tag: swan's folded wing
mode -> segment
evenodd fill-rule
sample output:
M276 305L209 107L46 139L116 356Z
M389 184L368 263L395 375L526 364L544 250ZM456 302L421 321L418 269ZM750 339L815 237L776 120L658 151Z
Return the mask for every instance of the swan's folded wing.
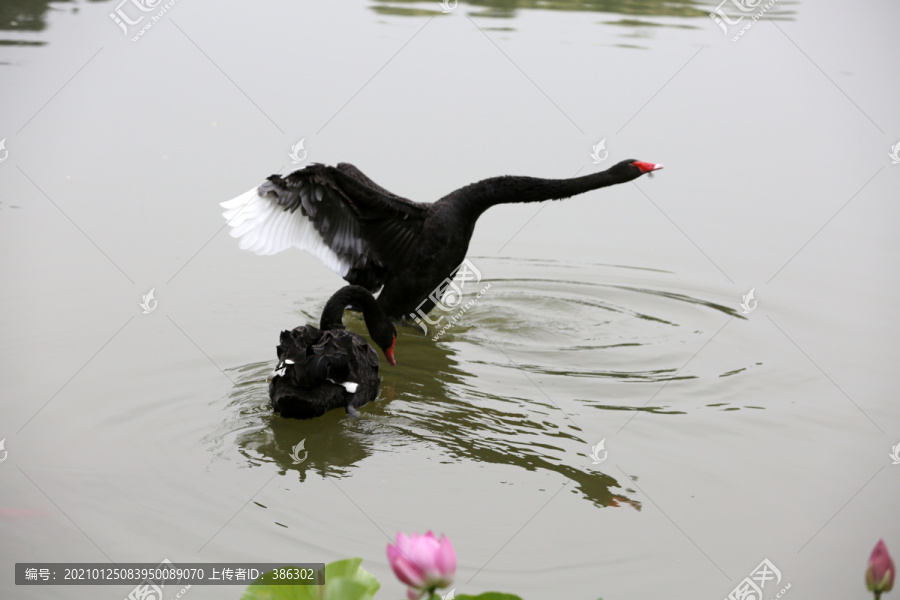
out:
M291 247L301 248L316 256L327 266L352 283L376 291L383 283L385 270L402 263L422 228L425 207L390 193L373 182L351 165L342 163L336 167L313 165L283 177L274 175L256 189L220 205L227 210L223 214L231 227L231 236L240 239L240 247L261 254L273 254Z
M335 332L329 331L320 332L310 325L290 331L286 331L282 333L278 351L279 360L285 364L285 373L294 387L312 389L323 385L328 381L346 381L350 370L352 341L346 331Z
M357 371L354 376L361 379L368 373L378 373L380 365L380 360L378 354L374 348L368 344L366 340L360 336L353 339L354 349L354 356L356 356L355 366Z

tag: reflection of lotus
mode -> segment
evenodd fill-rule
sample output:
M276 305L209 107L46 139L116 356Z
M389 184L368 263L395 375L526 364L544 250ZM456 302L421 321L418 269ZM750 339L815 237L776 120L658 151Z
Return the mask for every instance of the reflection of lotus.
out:
M7 138L2 139L4 140L0 140L0 163L4 162L7 158L9 153L5 148L5 143Z
M892 447L892 454L890 454L894 465L900 464L900 444ZM2 449L2 443L0 443L0 449Z
M456 8L458 4L458 0L453 0L451 4L448 0L443 0L439 3L442 8L442 12L446 14L452 12Z
M0 440L0 451L3 451L2 458L0 458L0 463L4 462L6 459L8 455L8 451L6 451L4 446L5 442L5 438L2 440Z

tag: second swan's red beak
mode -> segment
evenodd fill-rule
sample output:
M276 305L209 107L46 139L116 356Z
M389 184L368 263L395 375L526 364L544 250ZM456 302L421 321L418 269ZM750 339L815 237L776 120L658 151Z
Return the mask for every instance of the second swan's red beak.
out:
M646 173L662 169L664 165L660 164L652 163L640 161L636 161L632 163L632 164L641 170L642 173Z
M396 361L394 357L394 347L396 343L396 337L395 337L391 347L384 350L384 354L387 360L391 366L396 366Z

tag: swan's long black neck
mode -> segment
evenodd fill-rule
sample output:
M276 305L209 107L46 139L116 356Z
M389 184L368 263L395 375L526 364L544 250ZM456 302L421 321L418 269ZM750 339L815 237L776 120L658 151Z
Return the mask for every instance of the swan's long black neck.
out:
M490 207L500 204L513 203L535 202L568 198L592 190L632 180L643 174L636 168L629 168L625 165L617 165L609 170L569 179L545 179L522 176L504 176L487 179L462 188L455 193L453 202L459 205L469 218L476 218Z
M376 302L371 293L361 286L349 285L340 289L327 301L320 320L320 330L343 329L343 315L346 308L350 307L362 311L367 325L387 318Z
M339 289L327 302L320 320L320 329L324 331L344 328L342 320L344 311L348 306L358 310L362 310L366 326L372 339L384 352L385 356L392 366L396 364L393 354L393 350L396 339L396 331L390 319L378 304L370 292L361 286L351 285Z

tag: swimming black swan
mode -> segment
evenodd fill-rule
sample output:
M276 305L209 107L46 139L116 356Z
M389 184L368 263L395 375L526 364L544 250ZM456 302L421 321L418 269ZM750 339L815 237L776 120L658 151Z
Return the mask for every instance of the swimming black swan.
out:
M341 288L328 300L322 314L319 328L309 325L282 332L277 350L278 364L269 383L269 395L274 410L286 417L306 419L319 416L331 409L345 407L348 414L353 417L358 416L355 409L375 399L380 389L379 360L376 352L361 335L345 329L342 323L343 311L351 304L361 309L370 335L392 366L396 364L393 353L397 335L394 326L377 304L371 293L359 286L352 285Z
M659 164L626 159L605 171L570 179L544 179L520 176L503 176L486 179L454 191L434 203L417 203L395 195L376 184L353 165L341 163L335 167L314 164L285 176L272 175L259 187L222 204L233 237L240 238L240 247L261 254L273 254L293 246L309 251L351 284L359 285L374 293L383 288L376 302L392 318L402 318L420 307L426 314L435 305L428 295L458 268L464 259L477 220L484 211L497 204L563 199L595 189L629 181L661 168Z

